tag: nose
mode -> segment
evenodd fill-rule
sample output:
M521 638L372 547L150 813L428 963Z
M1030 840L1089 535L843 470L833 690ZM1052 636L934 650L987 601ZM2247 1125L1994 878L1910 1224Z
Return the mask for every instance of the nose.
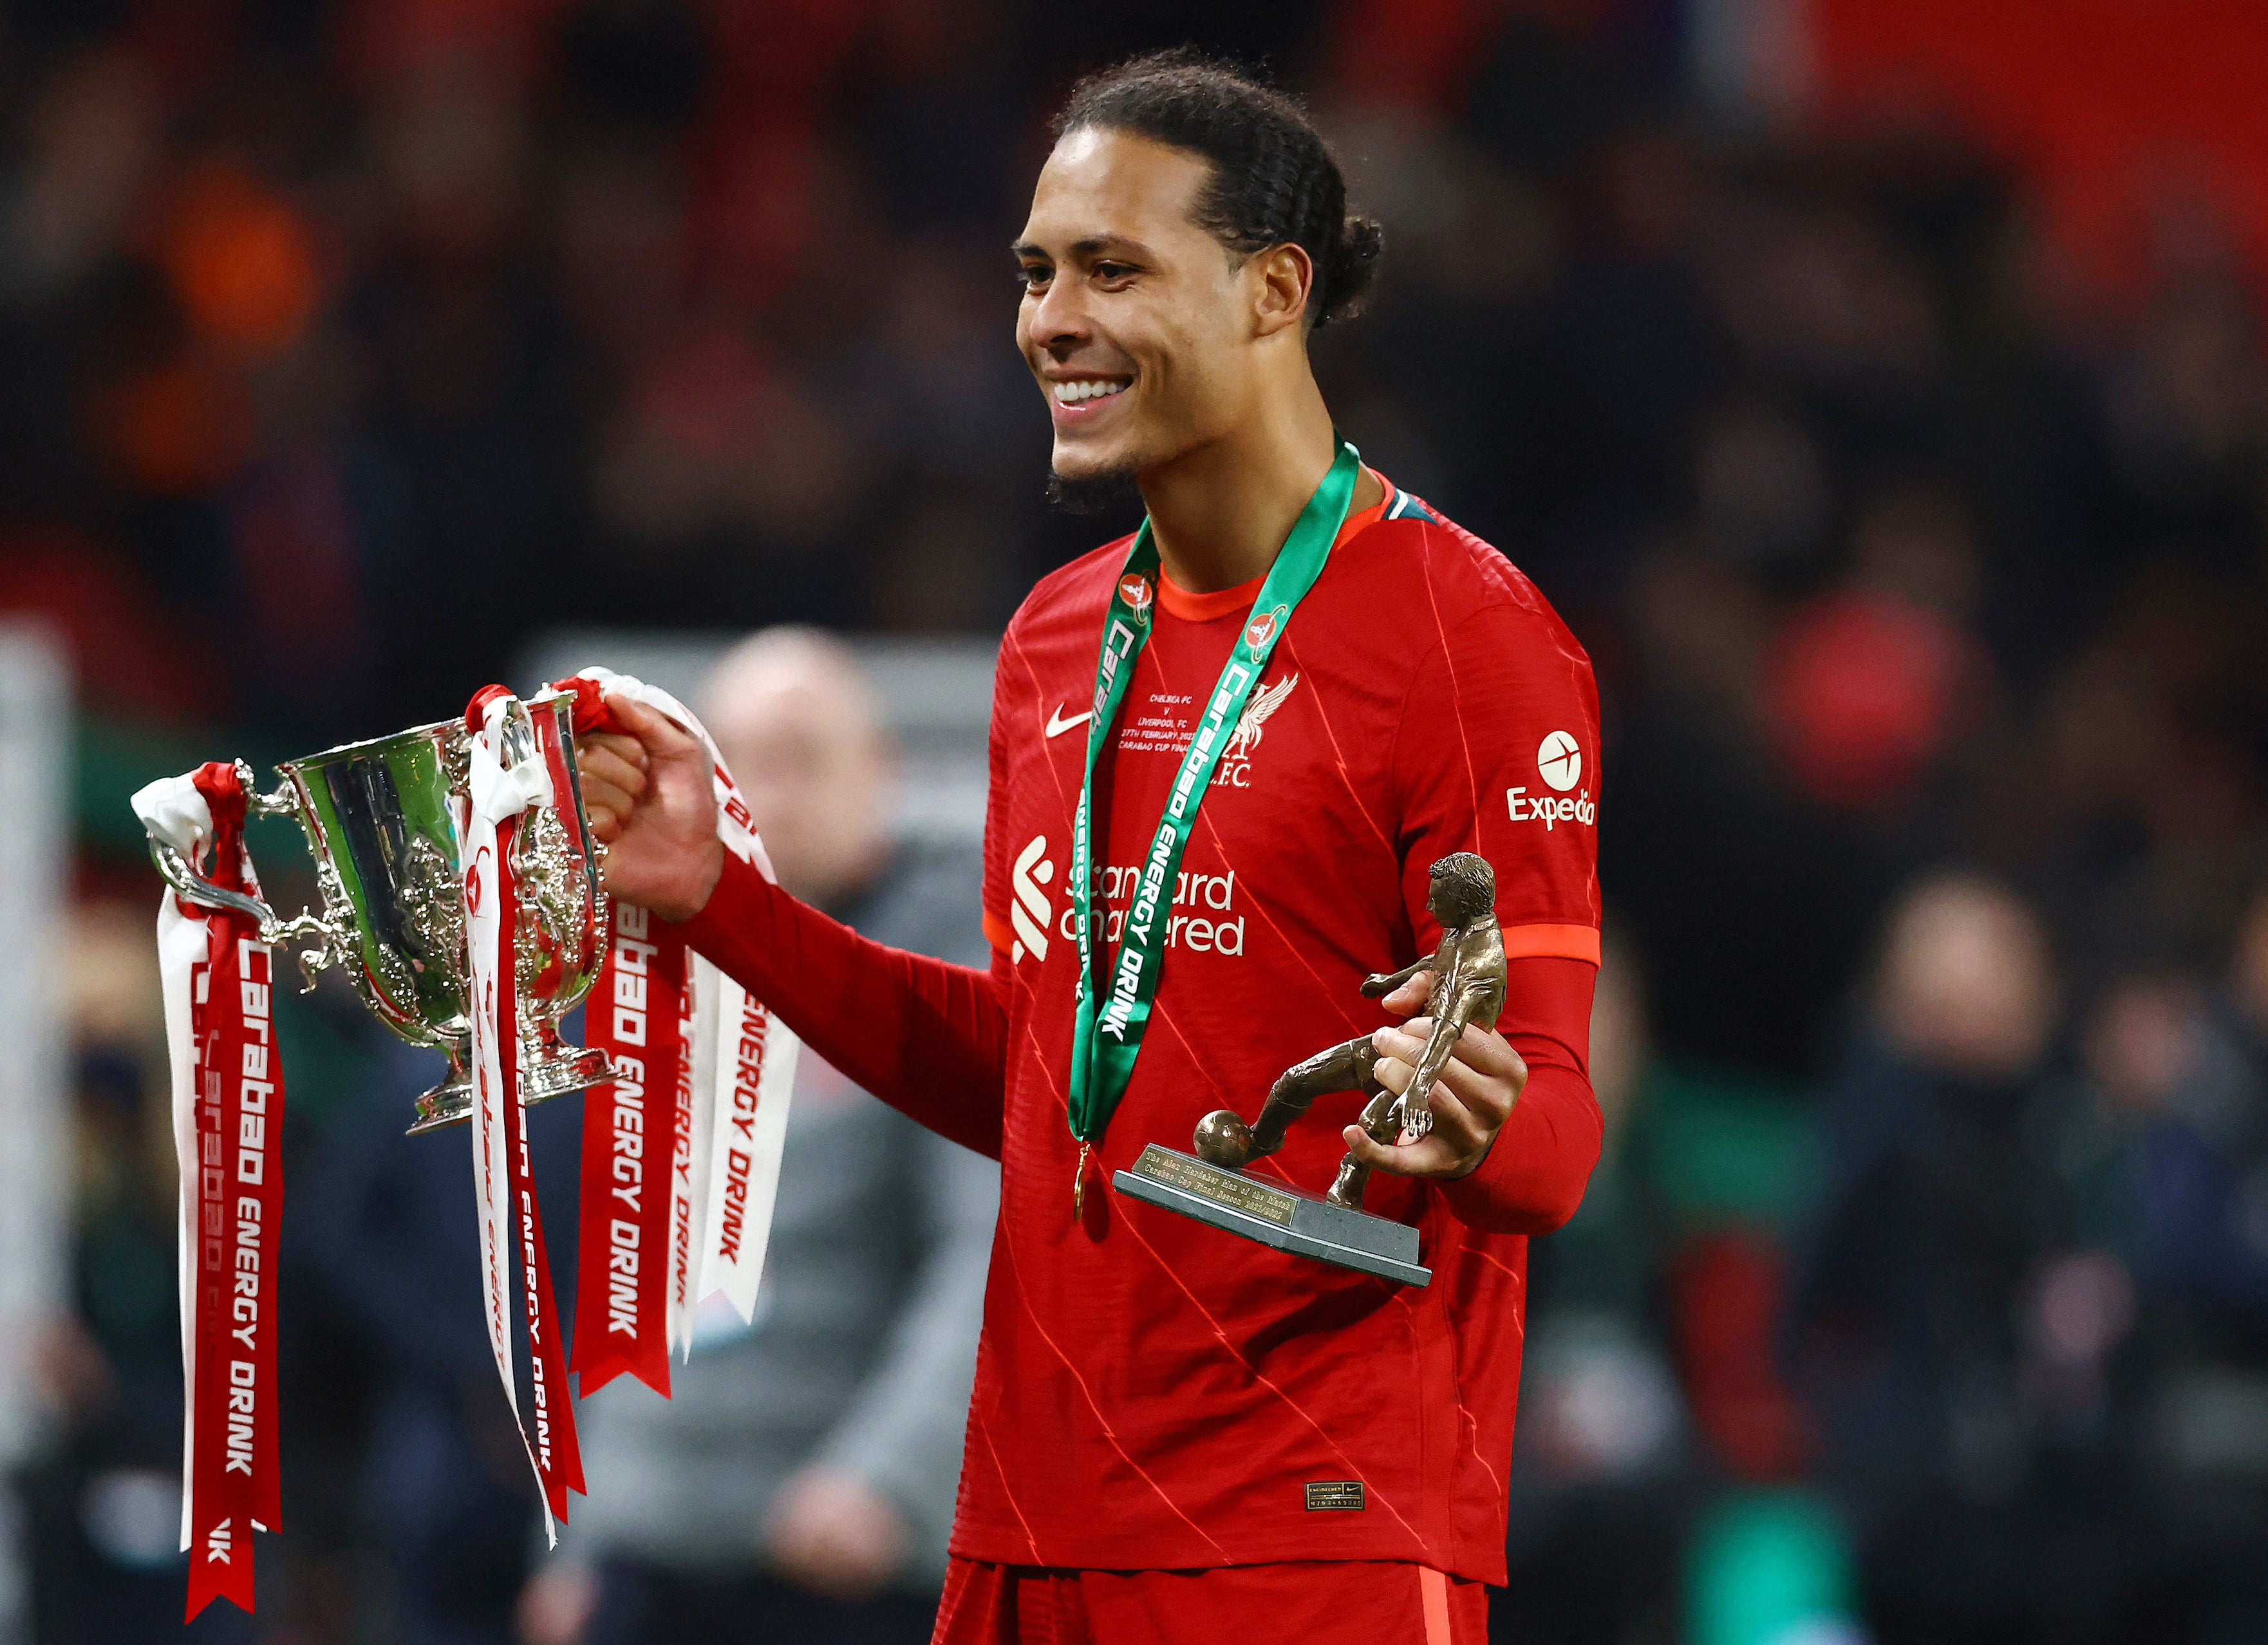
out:
M1079 281L1058 273L1028 312L1028 332L1033 343L1060 363L1093 336L1091 319L1086 311Z

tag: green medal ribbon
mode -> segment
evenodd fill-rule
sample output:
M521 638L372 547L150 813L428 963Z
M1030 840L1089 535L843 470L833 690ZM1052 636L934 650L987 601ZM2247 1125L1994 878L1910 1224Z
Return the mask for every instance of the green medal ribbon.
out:
M1070 877L1080 965L1068 1101L1071 1130L1082 1144L1079 1177L1075 1182L1074 1215L1083 1204L1084 1162L1090 1145L1101 1139L1130 1079L1148 1022L1170 923L1171 891L1200 805L1219 759L1293 610L1315 582L1349 513L1361 465L1357 448L1342 439L1331 467L1301 513L1263 581L1247 623L1226 663L1182 762L1129 908L1106 999L1096 1000L1094 949L1097 940L1091 829L1094 772L1149 632L1160 560L1147 518L1138 533L1105 617L1083 783L1075 816Z

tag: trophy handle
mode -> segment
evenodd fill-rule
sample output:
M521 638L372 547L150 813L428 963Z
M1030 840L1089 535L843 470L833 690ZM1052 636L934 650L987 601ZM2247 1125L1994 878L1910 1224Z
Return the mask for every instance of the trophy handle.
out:
M255 921L261 942L276 947L312 941L316 946L297 952L304 994L314 989L317 973L338 963L337 933L325 918L308 912L284 921L263 898L219 887L199 873L195 864L171 845L151 834L148 840L152 862L166 883L186 901L202 906L239 913ZM297 808L288 786L266 795L257 793L250 768L239 760L235 766L247 799L247 815L295 815Z

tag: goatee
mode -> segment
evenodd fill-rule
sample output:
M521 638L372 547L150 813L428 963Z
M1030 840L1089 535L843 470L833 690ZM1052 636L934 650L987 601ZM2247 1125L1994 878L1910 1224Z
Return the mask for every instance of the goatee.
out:
M1092 515L1113 511L1139 501L1139 491L1133 468L1121 466L1072 478L1050 468L1048 480L1048 498L1052 506L1064 513L1077 515Z

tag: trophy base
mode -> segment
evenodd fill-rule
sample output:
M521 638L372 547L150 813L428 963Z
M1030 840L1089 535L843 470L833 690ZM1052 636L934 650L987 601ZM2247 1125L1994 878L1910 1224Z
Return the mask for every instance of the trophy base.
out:
M1113 1184L1118 1191L1282 1250L1416 1287L1430 1285L1431 1270L1418 1264L1419 1241L1415 1228L1333 1204L1322 1196L1211 1164L1195 1156L1153 1144L1145 1147L1130 1170L1116 1172Z
M526 1061L522 1078L523 1101L531 1104L607 1082L615 1077L614 1068L604 1052L594 1049L578 1049L555 1041L550 1046L526 1045ZM418 1097L414 1104L416 1118L406 1134L416 1135L466 1121L472 1116L474 1097L471 1078L453 1050L448 1052L450 1070L444 1081Z

